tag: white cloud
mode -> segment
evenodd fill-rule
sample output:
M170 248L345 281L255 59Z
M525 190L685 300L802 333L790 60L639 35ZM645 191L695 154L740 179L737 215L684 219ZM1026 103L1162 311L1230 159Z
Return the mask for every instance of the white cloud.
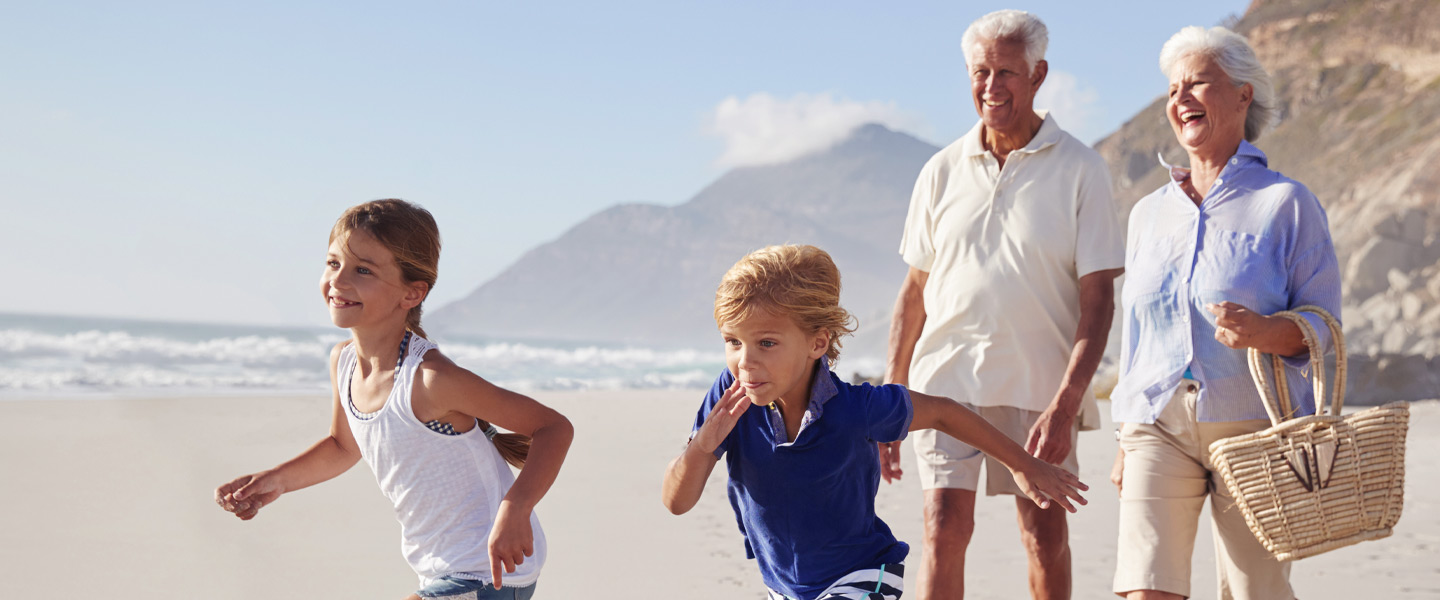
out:
M830 93L812 94L799 93L788 99L778 99L761 91L742 99L732 96L721 101L707 119L706 132L721 138L725 144L725 151L716 163L722 166L735 166L778 163L827 148L842 140L856 128L866 123L878 123L893 129L915 132L923 127L923 120L898 108L895 102L863 102L834 98Z
M1035 109L1049 109L1061 127L1085 143L1092 144L1108 131L1102 131L1100 99L1097 91L1079 80L1075 75L1060 70L1050 70L1034 101Z

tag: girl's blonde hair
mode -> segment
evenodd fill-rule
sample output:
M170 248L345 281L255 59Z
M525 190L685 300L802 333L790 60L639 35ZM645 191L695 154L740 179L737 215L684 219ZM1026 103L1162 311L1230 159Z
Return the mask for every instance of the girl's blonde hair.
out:
M807 335L826 330L830 333L826 357L832 362L838 358L842 336L854 332L855 318L839 305L841 285L839 271L828 253L812 245L777 245L763 248L746 255L727 271L716 293L714 316L719 326L746 319L757 311L766 311L792 319Z
M333 226L329 239L330 244L342 236L347 237L355 231L363 231L373 237L392 253L406 283L425 282L427 296L436 284L441 243L438 227L432 214L421 206L398 199L383 199L368 202L352 207L343 213ZM528 436L511 433L494 435L493 441L501 456L509 463L518 468L522 467L528 455L530 440ZM428 337L421 326L422 308L418 304L407 313L405 327L421 337ZM477 426L483 431L491 426L483 420L477 419Z

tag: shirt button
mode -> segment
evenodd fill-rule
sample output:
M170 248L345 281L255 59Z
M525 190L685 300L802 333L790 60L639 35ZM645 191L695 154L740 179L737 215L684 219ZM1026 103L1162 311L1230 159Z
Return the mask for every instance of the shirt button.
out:
M1239 163L1237 158L1233 158L1230 160L1230 164L1234 165Z
M1185 390L1189 393L1194 393L1198 390L1196 385L1192 383L1193 384L1187 384L1187 389Z
M1223 179L1217 179L1215 182L1216 185L1223 185Z

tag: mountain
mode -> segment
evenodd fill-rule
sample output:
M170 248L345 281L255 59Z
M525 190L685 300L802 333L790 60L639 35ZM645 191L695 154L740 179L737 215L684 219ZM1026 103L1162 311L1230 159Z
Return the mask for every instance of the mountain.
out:
M1248 37L1274 79L1282 107L1282 124L1257 141L1275 169L1309 186L1327 209L1344 280L1343 319L1352 355L1350 398L1359 403L1396 399L1440 398L1440 167L1440 35L1440 3L1435 0L1255 0L1233 28ZM715 286L726 269L748 251L773 242L811 243L831 251L844 275L843 304L859 317L861 329L846 345L847 356L882 357L891 306L906 267L896 253L913 182L922 164L939 148L877 125L867 125L833 148L782 164L733 169L681 206L621 205L598 213L551 242L538 247L470 295L427 316L427 329L502 337L706 347L717 339L710 314ZM1165 120L1163 96L1095 146L1110 166L1122 213L1166 180L1155 154L1182 165L1187 160Z
M1440 3L1433 0L1389 0L1369 3L1340 0L1255 0L1233 29L1248 38L1274 80L1282 107L1282 123L1255 143L1268 155L1271 167L1309 186L1326 208L1344 280L1342 316L1353 360L1351 394L1356 400L1440 398L1440 235L1440 98ZM1163 184L1166 176L1155 159L1157 152L1182 165L1187 160L1165 119L1163 96L1095 146L1111 167L1116 194L1126 212L1141 197Z
M891 307L907 268L897 253L912 186L921 167L939 148L879 125L865 125L834 147L781 164L735 168L679 206L632 204L611 207L587 219L553 241L537 247L468 296L427 315L426 326L440 332L526 339L621 342L657 346L719 346L712 311L715 288L725 271L748 251L773 243L809 243L830 251L843 275L842 303L859 318L864 334L846 348L885 337ZM883 347L869 351L870 356L883 356Z

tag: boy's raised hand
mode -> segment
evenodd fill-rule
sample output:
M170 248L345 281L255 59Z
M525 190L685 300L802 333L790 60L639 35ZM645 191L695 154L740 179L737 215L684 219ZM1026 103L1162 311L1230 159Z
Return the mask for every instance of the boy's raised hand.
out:
M1077 512L1077 508L1070 503L1072 499L1081 506L1089 503L1078 492L1089 490L1088 486L1079 480L1078 476L1059 467L1031 457L1024 468L1012 471L1012 475L1019 486L1036 505L1043 509L1048 509L1052 501L1057 503L1071 513Z
M737 379L724 393L717 402L692 440L691 445L697 445L701 449L712 454L730 433L739 419L752 403L745 394Z

